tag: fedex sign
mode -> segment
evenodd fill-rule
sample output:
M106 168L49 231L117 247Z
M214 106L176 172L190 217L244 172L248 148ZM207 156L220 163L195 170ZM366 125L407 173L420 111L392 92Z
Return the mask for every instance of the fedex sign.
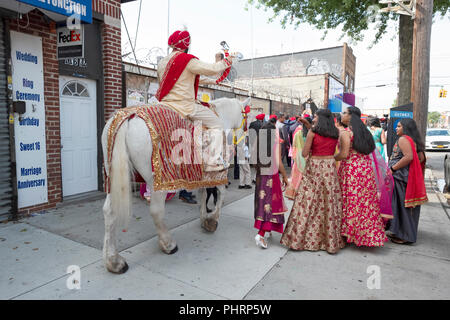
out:
M59 28L58 31L58 46L62 46L75 45L83 44L82 37L82 30L78 29L70 30L66 28Z
M57 30L57 39L58 57L59 59L72 58L84 58L84 28L82 25L81 29L69 29L65 27L59 28Z

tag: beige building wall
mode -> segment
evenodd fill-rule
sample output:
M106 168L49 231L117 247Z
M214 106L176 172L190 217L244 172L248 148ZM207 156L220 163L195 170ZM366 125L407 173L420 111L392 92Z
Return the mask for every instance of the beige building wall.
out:
M277 78L254 79L253 82L256 89L255 91L260 90L271 92L275 95L279 94L283 96L280 100L286 103L291 103L290 98L290 88L294 92L292 97L303 102L310 98L314 101L318 108L323 108L325 101L325 95L326 75L313 75L311 76L283 77Z

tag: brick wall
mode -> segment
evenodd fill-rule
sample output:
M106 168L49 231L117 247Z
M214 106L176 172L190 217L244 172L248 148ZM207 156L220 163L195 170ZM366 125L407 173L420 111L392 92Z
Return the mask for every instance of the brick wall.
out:
M22 20L12 19L8 21L11 30L25 33L41 37L43 42L44 97L46 112L46 138L47 160L48 203L20 209L20 214L25 214L55 207L57 203L62 201L62 184L60 138L60 111L59 88L59 70L57 56L57 43L55 26L50 24L44 19L44 15L36 9L28 13L29 25L25 14ZM122 70L121 47L120 6L120 0L93 0L93 10L104 15L104 22L102 26L102 48L104 71L104 111L106 121L115 110L122 107Z
M93 0L93 10L105 15L105 21L102 25L102 35L104 75L104 107L105 121L108 120L114 111L122 107L122 68L121 45L120 11L120 0Z
M355 85L356 63L356 57L354 56L352 48L347 45L347 43L344 43L344 54L343 71L342 80L345 87L345 77L347 74L349 78L348 89L346 86L346 91L348 91L353 92L354 90Z
M115 110L122 107L122 70L121 47L121 29L111 25L103 24L102 29L103 54L104 72L104 102L105 122Z
M59 71L57 56L57 49L56 30L49 25L44 19L42 14L38 10L34 10L28 13L29 24L26 29L20 26L25 26L28 20L24 14L22 20L12 19L8 21L11 30L38 36L42 38L43 61L44 81L44 98L46 113L46 141L47 159L48 203L20 209L19 212L27 214L31 212L46 209L53 207L62 200L61 158L60 153L60 131L59 86Z
M120 19L120 1L118 0L93 0L92 3L93 7L93 11L101 13L113 18L118 19Z

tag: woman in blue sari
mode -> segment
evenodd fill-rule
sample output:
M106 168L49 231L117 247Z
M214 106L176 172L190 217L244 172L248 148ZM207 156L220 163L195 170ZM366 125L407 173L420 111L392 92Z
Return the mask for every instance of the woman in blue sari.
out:
M384 146L386 143L386 136L385 132L381 127L381 123L378 117L369 117L367 125L373 137L375 144L376 147L386 162L385 150Z

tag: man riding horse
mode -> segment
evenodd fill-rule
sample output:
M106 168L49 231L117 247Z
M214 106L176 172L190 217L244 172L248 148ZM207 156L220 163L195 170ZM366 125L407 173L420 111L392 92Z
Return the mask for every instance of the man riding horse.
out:
M201 121L203 126L209 129L211 140L210 150L211 158L206 160L205 171L220 171L226 169L229 165L223 156L223 126L217 115L208 108L196 102L199 83L211 83L211 80L199 78L202 76L213 76L221 73L230 68L232 61L231 55L213 64L202 62L196 57L186 52L188 52L191 39L188 31L176 31L168 38L168 44L173 50L170 54L161 60L158 64L157 74L160 85L156 97L161 103L170 107L185 117L195 121Z

